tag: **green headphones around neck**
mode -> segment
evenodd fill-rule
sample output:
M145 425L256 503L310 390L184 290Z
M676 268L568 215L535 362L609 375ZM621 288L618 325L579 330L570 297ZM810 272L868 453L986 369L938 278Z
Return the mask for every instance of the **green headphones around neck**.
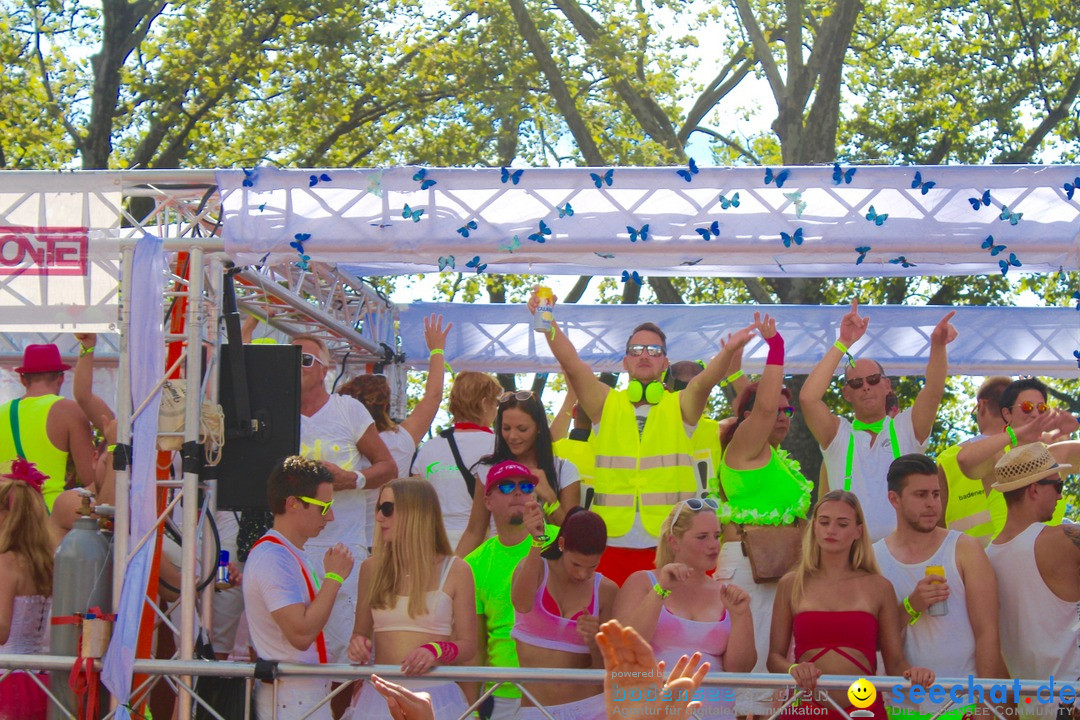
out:
M646 402L653 405L657 404L662 398L665 391L664 385L659 381L651 381L647 386L643 386L639 380L634 379L629 382L627 390L629 400L633 403L641 402L643 396Z

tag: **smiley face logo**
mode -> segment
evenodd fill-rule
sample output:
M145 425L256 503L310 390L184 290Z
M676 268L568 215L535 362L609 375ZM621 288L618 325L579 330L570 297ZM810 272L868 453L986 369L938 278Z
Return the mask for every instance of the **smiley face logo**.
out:
M869 708L874 702L876 698L876 689L874 685L864 678L860 678L849 687L847 695L850 702L854 707L862 709Z

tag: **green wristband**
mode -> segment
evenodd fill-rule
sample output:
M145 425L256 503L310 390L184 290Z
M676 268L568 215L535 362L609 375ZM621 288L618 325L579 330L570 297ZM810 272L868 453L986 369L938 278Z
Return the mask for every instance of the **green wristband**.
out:
M1005 430L1008 434L1011 440L1011 446L1015 447L1019 445L1018 438L1014 430L1009 425L1005 425Z
M903 602L903 606L910 617L909 621L909 625L914 625L921 617L922 613L918 611L914 610L910 602L910 598L906 596Z
M730 375L720 383L720 387L724 387L731 384L743 376L744 373L741 369Z
M336 573L332 572L326 572L323 577L327 580L332 580L337 582L340 584L344 584L344 578L340 575Z
M671 594L671 590L665 589L657 582L653 587L654 592L661 598L667 598Z
M79 353L79 357L83 357L90 354L94 353L95 349L95 346L82 346Z

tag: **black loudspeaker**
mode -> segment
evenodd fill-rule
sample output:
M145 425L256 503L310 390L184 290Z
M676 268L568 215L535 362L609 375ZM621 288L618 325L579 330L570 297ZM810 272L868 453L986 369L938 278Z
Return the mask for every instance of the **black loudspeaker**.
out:
M259 429L253 434L239 432L234 405L235 392L232 363L236 354L228 344L221 347L219 370L219 402L224 410L226 432L221 461L217 467L209 469L218 479L217 507L228 510L267 509L266 482L271 470L282 457L298 454L300 438L300 346L250 344L242 346L251 414Z

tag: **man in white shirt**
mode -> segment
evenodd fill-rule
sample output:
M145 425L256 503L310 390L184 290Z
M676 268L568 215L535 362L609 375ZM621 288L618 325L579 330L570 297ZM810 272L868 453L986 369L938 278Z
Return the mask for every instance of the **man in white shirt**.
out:
M1004 455L995 465L996 481L991 488L1004 494L1007 510L1006 524L987 548L987 554L996 572L1000 599L1000 630L1003 656L1013 677L1025 680L1055 680L1055 693L1062 683L1075 683L1080 677L1080 527L1070 523L1048 527L1063 488L1063 471L1071 470L1073 466L1058 463L1045 444L1037 442L1020 445ZM1036 698L1019 704L1022 715L1052 717L1058 710L1055 703L1041 703Z
M850 311L842 318L838 339L807 378L800 392L800 402L806 423L822 449L830 488L850 491L859 496L866 518L866 528L873 542L891 533L896 527L895 515L887 500L885 478L890 463L901 455L922 452L932 429L943 394L948 367L946 346L956 338L958 332L949 322L956 311L947 313L933 330L924 386L911 407L892 418L886 418L886 398L892 388L880 363L868 358L850 359L848 349L864 335L870 319L858 316L858 300L853 300ZM846 365L842 395L854 410L854 421L833 414L823 399L836 368L846 355L849 359Z
M301 418L300 455L320 462L331 473L337 521L318 538L309 543L307 553L309 559L317 568L327 548L342 542L359 562L367 556L366 529L375 519L367 517L367 506L362 490L376 488L397 477L397 468L369 413L359 401L351 397L328 393L325 382L331 363L325 343L317 336L297 335L292 344L301 346ZM357 583L349 583L338 595L330 621L325 630L331 662L347 662L345 655L355 618Z
M907 454L893 461L887 474L888 499L895 511L897 528L894 532L874 544L874 552L882 573L893 585L899 606L898 618L904 642L904 656L914 665L932 668L939 677L1008 678L1008 673L1001 654L998 627L997 580L979 540L955 530L947 530L939 525L942 515L942 501L936 463L924 454ZM937 708L931 703L912 704L909 700L901 706L929 717ZM949 710L946 716L959 718L967 708ZM927 574L927 569L936 566L944 573ZM945 614L938 614L940 602L946 602Z
M253 546L245 568L243 590L251 639L259 658L283 662L315 664L328 662L326 641L323 633L340 590L351 573L355 559L347 547L340 543L328 549L319 562L326 572L322 575L304 554L305 544L334 520L332 479L328 470L320 464L298 456L291 456L280 461L269 477L267 488L269 507L274 516L274 526ZM298 677L278 680L277 719L288 720L305 715L329 693L329 679L316 677ZM275 694L270 684L263 682L256 685L256 708L258 717L271 718ZM310 717L316 720L331 720L330 705L326 704Z

